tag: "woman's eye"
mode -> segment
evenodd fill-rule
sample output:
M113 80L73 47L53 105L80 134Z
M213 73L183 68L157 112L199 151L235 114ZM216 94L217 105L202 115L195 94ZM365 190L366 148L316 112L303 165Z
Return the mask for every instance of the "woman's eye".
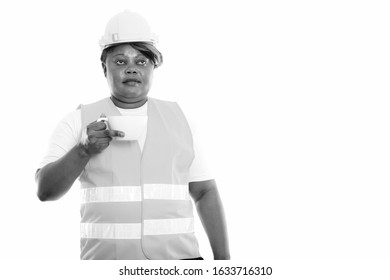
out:
M124 65L125 63L125 61L123 60L117 60L116 63L118 65Z
M148 62L147 61L146 59L141 59L137 61L137 64L140 65L144 65Z

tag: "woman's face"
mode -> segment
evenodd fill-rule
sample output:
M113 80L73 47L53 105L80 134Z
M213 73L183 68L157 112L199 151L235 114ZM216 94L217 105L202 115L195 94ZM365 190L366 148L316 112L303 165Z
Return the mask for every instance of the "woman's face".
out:
M127 44L122 44L114 48L113 51L107 54L106 62L103 66L109 87L113 96L120 101L127 103L138 103L141 101L146 100L152 82L154 67L153 62L151 61L137 50Z

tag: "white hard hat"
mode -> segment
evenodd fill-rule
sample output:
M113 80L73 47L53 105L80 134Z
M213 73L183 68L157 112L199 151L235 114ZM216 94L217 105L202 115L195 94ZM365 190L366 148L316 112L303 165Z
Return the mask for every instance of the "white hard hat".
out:
M130 11L126 10L111 18L107 24L105 31L104 36L100 39L99 44L102 50L112 45L125 42L150 42L154 44L157 42L157 36L152 32L150 27L148 23L145 18L138 14Z

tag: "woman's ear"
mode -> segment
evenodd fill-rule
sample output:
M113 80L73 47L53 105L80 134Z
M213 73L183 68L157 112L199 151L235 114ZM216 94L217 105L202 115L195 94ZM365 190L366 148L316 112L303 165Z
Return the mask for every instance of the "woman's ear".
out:
M102 66L105 78L106 76L107 78L106 73L107 75L107 71L105 63L102 63Z

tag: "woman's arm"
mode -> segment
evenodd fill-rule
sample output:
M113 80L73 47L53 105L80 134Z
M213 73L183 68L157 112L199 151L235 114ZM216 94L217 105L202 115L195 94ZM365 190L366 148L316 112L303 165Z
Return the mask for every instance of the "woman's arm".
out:
M67 153L61 158L53 162L46 165L37 171L35 177L38 187L37 196L42 201L56 200L62 196L70 189L74 182L81 173L85 166L89 162L90 155L86 152L85 148L80 145L76 145Z
M37 196L42 201L55 200L61 197L70 189L74 182L81 173L92 156L101 152L108 147L112 137L123 137L124 133L120 131L106 129L106 124L102 122L97 122L95 121L87 126L87 132L88 140L86 144L77 144L62 157L56 161L48 164L36 172L36 179L38 186Z
M192 182L189 185L190 196L193 198L201 221L208 237L214 256L214 260L226 260L230 259L229 245L228 238L227 229L223 207L218 191L215 180L206 180L208 181Z

